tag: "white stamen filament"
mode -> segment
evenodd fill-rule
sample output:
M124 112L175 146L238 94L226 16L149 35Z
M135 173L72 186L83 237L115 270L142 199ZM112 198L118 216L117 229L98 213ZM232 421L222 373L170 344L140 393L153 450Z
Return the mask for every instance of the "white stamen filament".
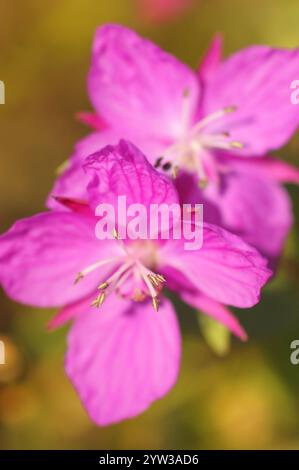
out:
M230 113L234 112L237 108L233 106L229 107L227 107L220 110L218 110L208 115L202 119L194 126L193 127L190 132L191 136L196 135L197 135L199 131L201 131L209 124L220 119Z
M107 284L107 287L111 287L114 284L118 282L123 274L132 266L133 262L131 261L120 266L118 270L105 281L105 284ZM100 285L99 288L101 291L101 286L103 285Z
M99 294L91 305L98 308L102 305L107 295L114 291L120 292L120 288L130 276L133 278L133 287L135 283L137 287L133 292L132 299L137 300L136 291L145 296L149 295L152 299L153 306L156 311L158 310L158 295L165 280L163 276L155 273L146 267L140 259L142 256L142 249L139 244L136 251L133 244L128 246L119 238L115 230L115 239L119 241L125 253L123 256L108 258L95 263L80 271L75 281L76 284L79 281L86 275L92 272L99 267L110 264L112 269L117 269L108 278L98 286ZM147 290L139 289L143 282L146 289ZM148 246L145 248L148 250ZM146 294L146 290L149 292Z
M80 273L83 277L102 266L107 265L105 264L115 263L123 259L123 257L114 257L112 258L108 258L95 263L94 263L83 270Z
M120 290L119 289L130 276L132 275L132 271L129 269L125 272L124 272L116 282L114 286L115 291L116 290Z
M235 112L237 108L233 105L216 111L208 115L199 121L190 129L190 111L189 94L184 91L183 98L183 117L182 121L183 135L181 139L168 147L165 151L163 156L159 158L158 167L163 162L169 166L174 177L176 176L180 167L186 168L187 170L196 172L198 176L200 184L206 184L208 180L204 165L204 154L201 158L201 153L208 149L219 149L223 150L242 149L243 147L242 143L230 140L230 136L228 132L212 133L205 129L210 124L221 119L228 114Z

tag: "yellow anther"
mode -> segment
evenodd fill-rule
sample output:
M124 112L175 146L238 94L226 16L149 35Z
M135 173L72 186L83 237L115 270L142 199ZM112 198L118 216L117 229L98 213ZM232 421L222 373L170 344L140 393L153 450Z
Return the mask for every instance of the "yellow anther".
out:
M244 145L240 142L236 141L232 141L230 144L230 147L236 149L243 149L244 147Z
M76 277L74 281L74 284L76 284L85 276L80 272L79 272Z
M159 301L158 297L153 297L152 300L153 307L156 312L158 312L159 306Z
M231 113L236 111L237 109L237 107L235 106L228 106L226 107L225 107L223 111L226 113Z
M208 185L208 180L206 179L201 179L198 181L198 185L199 189L200 189L204 190Z
M97 308L99 308L103 303L105 299L105 294L103 291L91 304L91 306L93 306Z
M153 274L149 274L148 277L151 282L152 283L154 287L159 287L159 281L157 280L157 276L156 276Z
M172 171L172 175L174 179L176 179L178 175L179 171L179 168L176 164L174 167L173 165Z
M101 290L105 290L109 285L109 283L108 282L104 282L98 286L98 289Z
M117 231L115 228L112 230L112 234L115 239L119 239L119 236Z

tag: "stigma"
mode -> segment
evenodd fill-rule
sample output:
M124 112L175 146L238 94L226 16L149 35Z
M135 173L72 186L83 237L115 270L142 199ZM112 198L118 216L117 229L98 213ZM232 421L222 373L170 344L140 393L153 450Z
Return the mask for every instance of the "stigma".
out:
M110 269L110 276L106 279L101 279L98 286L98 294L91 304L91 306L98 308L103 304L107 296L114 292L123 298L130 299L137 302L141 302L147 298L151 298L152 304L155 311L159 310L159 295L166 280L163 275L155 272L154 270L157 263L157 242L149 240L138 240L127 243L120 239L116 230L113 230L113 236L121 246L120 256L103 259L88 266L77 274L74 283L76 284L82 280L87 275L105 265Z

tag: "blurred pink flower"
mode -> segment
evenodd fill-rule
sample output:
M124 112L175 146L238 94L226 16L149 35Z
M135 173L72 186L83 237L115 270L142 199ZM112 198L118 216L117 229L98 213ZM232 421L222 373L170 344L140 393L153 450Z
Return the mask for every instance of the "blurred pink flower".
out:
M266 155L268 151L277 149L286 143L298 126L299 118L299 107L290 103L290 83L299 73L299 50L274 49L266 46L254 46L244 49L221 62L221 37L217 36L213 42L197 73L147 40L141 38L131 30L120 26L108 25L97 30L93 46L91 67L88 78L88 92L97 115L85 113L84 120L92 124L96 131L78 143L68 169L55 183L53 194L82 196L82 158L109 143L116 143L122 137L132 140L162 171L169 170L178 174L177 183L183 201L195 200L205 203L205 220L220 224L243 237L271 259L279 255L292 222L292 212L289 196L280 183L287 182L299 183L299 173L297 169Z
M66 358L66 370L91 418L101 426L140 414L155 400L164 395L173 385L177 377L180 359L180 333L174 310L168 299L159 296L166 280L167 286L192 306L202 309L222 323L242 339L246 337L245 332L231 313L218 302L240 307L250 307L258 302L261 289L271 274L263 257L239 238L213 225L203 224L203 246L194 252L185 250L183 239L153 240L128 240L112 239L100 240L96 238L94 209L100 202L115 204L119 196L125 195L130 203L142 203L146 208L152 203L169 205L178 202L178 195L170 179L155 170L135 146L122 140L116 147L109 146L89 157L84 166L88 179L88 203L62 198L59 202L67 206L68 211L50 211L19 221L5 234L0 237L0 280L4 289L14 300L41 307L65 306L52 321L51 327L56 327L70 320L74 320L68 339L68 350ZM152 303L155 310L160 306L159 315L152 311ZM103 305L100 313L94 308Z
M182 13L186 9L194 3L194 0L137 0L139 5L139 9L141 16L150 21L159 22L167 20L176 17Z

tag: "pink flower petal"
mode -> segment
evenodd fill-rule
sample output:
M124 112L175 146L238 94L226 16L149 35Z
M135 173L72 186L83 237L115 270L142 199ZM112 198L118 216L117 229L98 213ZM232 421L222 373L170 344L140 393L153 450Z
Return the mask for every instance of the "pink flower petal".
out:
M105 276L107 272L107 267L102 268L91 273L78 284L74 286L74 281L78 272L105 257L113 256L118 247L114 240L99 241L95 235L95 222L89 218L73 212L51 212L39 214L29 218L20 220L6 233L0 237L0 281L7 294L15 300L27 304L43 307L59 306L77 301L95 290L101 275Z
M47 327L48 330L51 331L61 327L72 320L73 320L84 312L88 310L91 305L92 301L96 298L98 291L95 291L90 295L74 303L67 305L57 312L52 319L48 322Z
M152 138L171 139L177 137L181 133L185 104L185 95L188 91L188 111L190 118L194 113L199 97L199 83L194 72L171 55L163 51L149 41L140 37L133 31L118 25L107 25L98 29L95 36L92 54L92 62L88 80L88 87L90 99L97 113L103 116L109 125L124 132L123 137L130 138L126 131L144 134Z
M97 113L83 111L81 112L76 113L76 117L79 121L97 131L101 131L106 129L107 125L100 115L95 114Z
M217 71L219 65L220 65L222 58L223 40L223 36L218 32L213 38L206 53L201 61L200 66L199 64L198 72L200 79L204 82L210 79L214 76Z
M143 154L132 144L123 140L116 146L108 146L86 159L84 169L90 178L90 182L88 186L88 192L92 206L95 207L101 203L112 203L117 214L118 197L122 196L126 196L127 205L137 203L141 204L146 208L148 216L150 215L150 204L167 204L178 203L178 198L177 193L171 180L163 174L156 171Z
M271 275L271 271L265 267L266 261L256 250L245 243L238 237L222 229L212 225L204 224L203 233L203 247L197 250L186 250L183 240L169 240L160 251L160 269L163 273L163 268L171 267L183 274L192 287L221 303L243 308L254 306L259 301L261 289Z
M278 183L283 181L294 182L299 178L299 170L270 157L253 158L235 157L226 153L221 161L227 168L227 172L222 173L220 187L214 187L211 183L204 192L198 188L197 179L193 176L182 173L176 180L176 186L181 200L193 204L199 201L204 204L204 221L218 225L238 235L245 241L254 247L274 263L280 255L287 235L292 225L293 220L291 202L288 192Z
M249 156L264 155L269 150L278 148L286 143L298 126L299 120L299 107L291 103L291 92L290 88L291 82L299 75L299 49L292 50L274 49L264 46L252 46L233 55L219 66L216 74L212 77L205 90L203 101L203 111L205 115L228 106L237 106L237 111L224 119L220 131L229 131L232 139L244 144L245 148L237 152Z
M227 162L229 158L230 165L234 168L236 168L244 172L253 172L260 175L261 177L268 178L275 181L282 183L288 183L299 184L299 168L296 167L288 163L277 158L268 156L257 159L250 158L246 158L246 159L230 155L225 155L226 161Z
M150 303L130 303L111 296L103 305L100 311L92 310L84 312L75 321L68 338L68 350L66 358L66 371L79 394L82 402L93 421L103 426L136 416L148 408L152 402L160 398L169 391L176 381L178 373L180 360L180 332L174 311L169 301L164 300L158 313L154 312Z
M88 156L100 150L108 145L115 145L119 143L122 133L111 129L107 129L100 132L94 132L82 139L76 144L74 154L69 160L66 170L56 178L54 185L47 200L47 207L51 209L57 209L61 210L61 207L53 197L54 196L68 197L82 199L87 199L87 187L89 180L89 176L84 171L82 166ZM144 152L154 165L158 155L161 155L165 147L160 141L135 135L131 136L131 140Z
M292 225L292 212L291 201L287 191L278 183L272 178L267 177L260 167L259 160L254 159L253 164L238 165L234 171L224 177L224 190L215 196L213 200L220 209L222 217L222 224L229 230L240 235L248 243L254 246L264 255L268 258L273 259L277 258L281 253L287 235Z
M118 133L110 130L104 130L100 132L94 132L77 142L74 153L67 163L67 167L56 179L52 189L48 197L46 204L48 208L62 210L61 206L52 196L68 197L82 199L87 199L87 186L89 181L89 177L83 170L82 166L85 158L109 144L114 144L118 143L120 136Z
M247 335L244 329L240 324L238 320L231 312L227 307L202 294L186 291L181 294L182 299L188 304L195 308L200 310L204 313L210 316L221 323L229 329L229 330L243 341L247 339Z

